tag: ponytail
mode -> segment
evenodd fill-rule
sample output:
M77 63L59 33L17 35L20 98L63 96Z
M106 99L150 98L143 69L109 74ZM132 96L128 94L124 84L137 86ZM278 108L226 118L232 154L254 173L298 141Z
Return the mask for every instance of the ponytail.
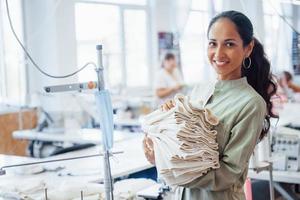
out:
M251 61L251 65L249 69L242 67L242 76L246 77L248 82L262 97L265 100L267 108L267 114L265 118L264 128L261 133L260 138L261 139L268 133L270 126L270 117L277 118L279 117L273 113L272 110L271 96L275 94L277 87L275 82L270 71L270 63L266 57L262 44L255 38L253 37L254 42L254 46L252 52L250 56Z

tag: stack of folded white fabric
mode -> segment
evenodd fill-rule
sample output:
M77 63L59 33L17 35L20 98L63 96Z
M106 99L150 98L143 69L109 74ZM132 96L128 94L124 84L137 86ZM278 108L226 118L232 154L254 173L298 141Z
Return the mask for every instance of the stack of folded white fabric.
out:
M180 185L188 183L208 172L209 170L219 168L219 160L218 145L216 142L216 136L217 132L213 129L219 122L217 118L212 114L210 110L203 107L203 103L196 104L189 101L189 97L179 94L174 97L175 107L167 111L163 111L159 109L142 118L142 130L147 133L152 140L154 145L155 159L157 169L161 176L166 182L169 185Z

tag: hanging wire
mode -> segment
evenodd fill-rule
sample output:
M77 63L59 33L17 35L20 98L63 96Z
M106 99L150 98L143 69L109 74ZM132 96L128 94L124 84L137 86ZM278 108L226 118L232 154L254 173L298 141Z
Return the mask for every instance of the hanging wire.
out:
M87 67L87 66L92 65L95 67L97 67L95 63L91 62L89 62L84 65L79 69L74 72L73 72L69 74L59 76L57 75L52 75L48 73L41 69L31 56L22 43L16 33L13 26L10 14L8 0L6 0L6 7L7 15L10 27L11 30L15 38L19 44L22 48L26 55L29 59L35 68L41 73L49 77L58 79L67 78L72 76L78 73Z

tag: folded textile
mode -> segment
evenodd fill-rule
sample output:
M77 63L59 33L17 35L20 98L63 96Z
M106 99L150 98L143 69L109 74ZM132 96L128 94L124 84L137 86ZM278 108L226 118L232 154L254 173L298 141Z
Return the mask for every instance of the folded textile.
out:
M215 169L220 167L219 162L218 143L217 145L216 139L217 131L213 129L219 123L218 119L209 109L205 108L201 101L197 105L195 102L191 103L188 96L179 94L174 97L175 106L167 111L159 109L142 118L142 128L144 132L148 133L153 142L156 164L159 173L168 185L179 185L188 183L205 174L210 170Z
M99 196L103 195L104 191L104 189L103 185L94 183L82 183L75 181L77 182L69 183L71 182L62 183L58 188L51 190L49 190L48 194L48 198L51 200L70 200L75 198L80 197L82 191L84 196L97 195Z
M17 199L24 200L31 200L36 199L34 195L31 194L41 193L44 189L46 186L46 182L41 180L39 180L29 179L32 180L29 185L23 180L21 180L17 182L9 182L4 186L0 186L0 199L12 199L19 200Z
M24 185L25 181L21 181L20 184L15 183L6 187L0 187L0 200L44 200L45 196L44 189L47 188L47 196L49 200L81 200L81 191L84 200L105 200L104 185L102 184L92 183L79 180L69 180L63 181L54 185L49 183L49 184L42 180L38 180L35 182L31 182ZM127 179L119 181L114 184L114 199L119 200L133 200L138 199L135 194L139 191L156 184L156 182L150 179L140 178L135 179Z
M137 199L136 194L140 191L156 184L156 182L150 179L141 178L137 178L135 179L126 179L119 181L114 184L114 193L115 199L120 200L133 200Z

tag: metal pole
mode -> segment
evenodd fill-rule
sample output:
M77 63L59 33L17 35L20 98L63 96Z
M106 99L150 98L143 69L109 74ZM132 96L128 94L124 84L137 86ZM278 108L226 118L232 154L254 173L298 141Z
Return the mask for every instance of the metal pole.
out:
M98 88L99 92L100 90L104 90L105 88L104 78L103 73L104 67L103 69L102 54L102 45L96 45L97 55L97 68L95 69L97 74L98 84Z
M275 200L274 189L273 176L272 172L273 172L272 162L269 162L269 172L270 178L269 182L270 196L270 200Z
M27 163L18 164L8 165L2 166L0 169L0 175L5 175L6 173L5 169L10 168L25 166L41 164L55 162L64 161L80 159L95 157L101 156L105 156L105 153L99 153L101 154L96 154L81 156L74 157L64 158L49 160L39 161ZM116 152L111 153L113 154L119 154L124 152L122 151L118 151Z
M113 200L113 182L111 174L111 170L109 156L110 156L109 149L106 149L105 145L103 145L103 149L104 155L103 159L104 173L104 177L103 182L104 180L105 195L105 199L108 200ZM96 46L98 62L97 63L98 65L96 69L95 69L97 74L98 82L98 90L100 91L105 89L104 78L103 73L104 67L103 69L102 54L102 45L98 45ZM104 132L101 134L105 134Z
M109 156L109 152L107 149L104 154L103 160L104 172L104 177L103 182L104 180L105 195L105 199L109 200L113 200L113 183L111 175L110 164Z

